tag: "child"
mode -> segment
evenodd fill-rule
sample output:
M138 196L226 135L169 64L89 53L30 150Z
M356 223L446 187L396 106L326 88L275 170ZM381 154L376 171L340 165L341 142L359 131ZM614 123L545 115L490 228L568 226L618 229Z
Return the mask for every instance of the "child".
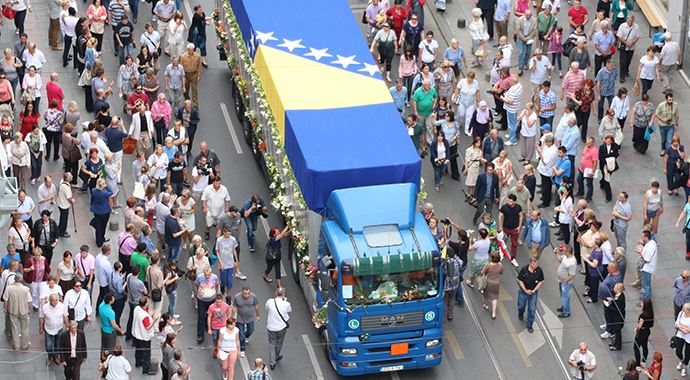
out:
M141 169L144 164L146 164L146 158L144 153L142 152L138 152L137 151L135 160L132 163L131 167L132 171L132 175L135 180L136 181L138 177L141 172Z
M153 224L153 219L157 202L156 196L157 188L154 183L150 183L146 188L145 197L145 203L144 207L146 212L147 218L147 222L151 228Z
M562 69L563 39L563 30L562 26L557 26L556 32L552 33L551 38L550 45L548 51L551 55L552 65L554 67L558 64L559 76L562 79Z

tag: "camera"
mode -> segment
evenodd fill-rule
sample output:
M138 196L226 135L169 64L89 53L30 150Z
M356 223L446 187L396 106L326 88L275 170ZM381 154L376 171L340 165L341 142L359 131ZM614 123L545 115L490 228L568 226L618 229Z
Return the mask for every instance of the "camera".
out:
M207 176L211 173L211 169L209 165L205 165L199 164L197 166L197 170L199 174L203 176Z
M439 220L445 225L449 225L451 224L451 220L448 218L443 219Z
M584 371L585 369L585 363L582 361L578 361L577 364L577 366L580 371Z

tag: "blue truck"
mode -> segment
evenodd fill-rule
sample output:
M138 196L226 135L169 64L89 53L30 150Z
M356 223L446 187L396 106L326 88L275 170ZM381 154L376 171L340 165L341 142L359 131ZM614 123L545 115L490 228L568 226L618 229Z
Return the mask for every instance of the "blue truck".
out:
M337 374L355 375L438 366L442 359L442 319L443 315L441 259L437 245L423 217L416 209L421 177L421 162L346 1L303 0L292 2L265 0L220 0L213 17L221 59L227 59L232 75L232 89L236 111L244 130L245 139L269 183L274 208L280 212L293 232L288 255L292 274L305 296L328 358Z

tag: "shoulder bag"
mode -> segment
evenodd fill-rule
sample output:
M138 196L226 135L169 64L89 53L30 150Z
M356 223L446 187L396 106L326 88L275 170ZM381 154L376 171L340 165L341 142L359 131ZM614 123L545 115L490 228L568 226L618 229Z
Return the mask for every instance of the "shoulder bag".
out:
M75 321L75 309L78 303L81 296L81 291L80 291L78 296L73 306L75 307L69 307L69 304L68 307L68 320L71 321Z
M690 218L688 218L688 223L687 221L682 230L683 235L684 234L686 234L690 228Z
M162 293L161 289L155 288L154 289L152 284L150 284L151 288L151 298L153 302L161 302L162 298ZM150 273L151 266L148 269L148 275L152 283L152 277Z
M672 337L670 338L669 345L671 349L675 349L675 348L680 346L685 343L683 338L681 338L676 335L679 331L680 330L676 328ZM676 323L675 322L680 316L683 312L682 311L676 316L678 317L674 320L674 324Z
M278 308L276 299L274 297L274 304L277 312L280 318L285 324L286 325L285 329L288 329L290 326L288 322L286 320L282 315L280 312L279 308Z

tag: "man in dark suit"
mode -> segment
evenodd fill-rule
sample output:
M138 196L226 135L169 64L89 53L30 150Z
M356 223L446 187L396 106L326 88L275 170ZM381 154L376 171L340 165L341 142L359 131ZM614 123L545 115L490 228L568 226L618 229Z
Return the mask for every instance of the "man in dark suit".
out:
M484 139L482 143L483 151L483 157L487 162L491 162L498 157L499 153L504 149L504 142L502 138L498 135L498 131L496 128L492 128L489 133Z
M500 195L499 186L499 180L498 176L495 172L495 167L493 163L489 162L486 166L486 171L478 176L475 189L474 197L477 203L477 210L473 217L473 224L476 224L477 219L484 213L492 214L493 204L499 202Z
M60 339L60 345L59 350L61 363L65 368L64 372L66 380L80 380L80 370L81 364L85 362L87 357L87 349L84 332L77 329L77 321L70 321L69 331L63 333Z

